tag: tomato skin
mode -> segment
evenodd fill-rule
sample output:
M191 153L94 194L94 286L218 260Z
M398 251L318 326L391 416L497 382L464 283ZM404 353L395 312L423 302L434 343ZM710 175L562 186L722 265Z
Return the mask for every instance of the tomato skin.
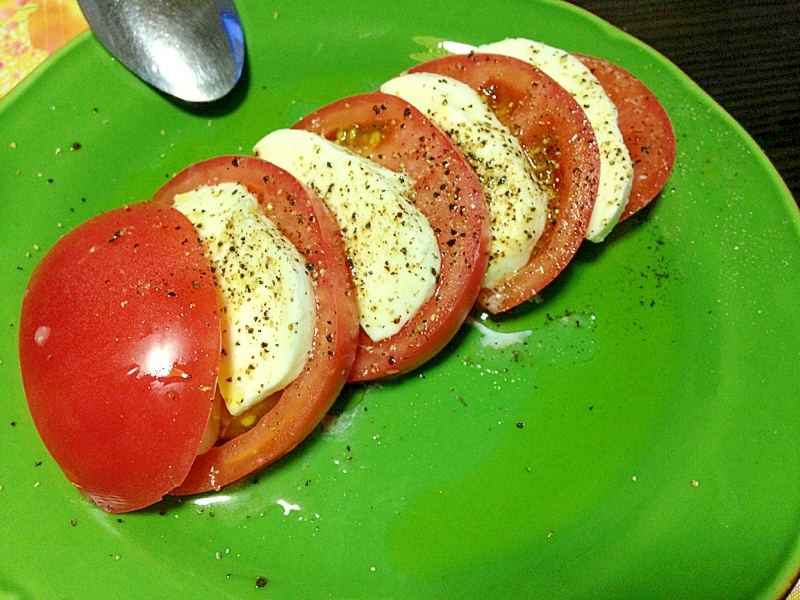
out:
M549 204L547 225L533 252L527 265L490 288L481 289L478 303L494 314L509 310L536 295L566 267L583 241L597 194L600 166L598 149L594 132L583 111L571 95L543 72L527 63L508 56L475 53L467 55L454 55L438 58L413 67L408 72L426 72L449 76L466 84L484 95L498 118L517 137L528 152L542 150L557 157L548 176L556 194Z
M335 220L323 203L292 176L270 163L249 156L225 156L201 162L186 168L155 193L154 202L171 206L175 195L193 190L202 185L212 185L223 182L239 182L256 195L264 212L308 260L316 297L316 324L312 354L300 376L283 391L276 405L250 430L198 456L183 484L170 493L177 495L187 495L217 489L281 458L310 434L323 418L343 387L355 357L358 323L355 293Z
M220 330L218 305L213 280L193 225L177 210L141 203L100 214L62 237L35 268L23 299L20 322L19 351L23 382L31 414L44 443L69 480L91 501L111 513L135 510L156 502L183 480L195 458L211 409L219 362Z
M364 331L360 332L359 347L349 381L366 381L407 373L433 357L452 339L473 306L486 270L490 235L490 219L486 200L476 175L449 139L419 111L400 98L379 92L375 92L346 98L323 107L299 121L293 128L309 130L335 142L338 132L354 129L381 132L378 140L366 146L350 149L396 172L405 171L415 184L414 204L427 218L434 231L441 256L440 275L433 295L397 334L378 342L372 341Z
M676 155L676 140L673 128L667 112L652 92L640 80L624 69L606 60L581 54L574 54L593 73L617 108L619 116L619 126L634 165L634 179L628 203L619 220L624 220L651 202L663 188L672 171Z

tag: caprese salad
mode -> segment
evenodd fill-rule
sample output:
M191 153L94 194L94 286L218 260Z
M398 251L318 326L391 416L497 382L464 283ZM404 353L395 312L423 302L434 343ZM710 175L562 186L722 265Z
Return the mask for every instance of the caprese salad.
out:
M648 204L664 186L675 160L675 137L667 114L649 90L629 73L601 59L567 53L529 40L511 39L420 64L386 82L377 92L348 97L315 111L290 128L270 132L254 145L254 156L221 156L189 166L156 192L153 199L100 214L62 237L35 268L22 302L19 347L24 388L33 419L44 443L69 480L90 500L109 512L133 511L159 501L166 494L184 495L216 490L282 457L315 429L347 382L367 381L407 373L425 363L451 340L476 302L491 313L504 312L532 298L564 269L584 239L601 242L617 222Z

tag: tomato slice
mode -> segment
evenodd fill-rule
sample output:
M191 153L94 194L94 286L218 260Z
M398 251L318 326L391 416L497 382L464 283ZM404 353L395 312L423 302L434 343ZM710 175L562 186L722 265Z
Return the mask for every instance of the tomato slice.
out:
M651 202L663 188L672 171L676 155L676 140L673 128L667 112L652 92L638 79L629 72L610 62L599 58L578 54L574 54L593 73L617 108L619 116L619 126L634 164L634 179L629 200L620 220L624 220Z
M452 55L432 60L413 67L409 72L428 72L448 76L463 82L482 94L499 119L520 140L540 180L554 191L548 210L547 225L533 252L527 265L491 288L482 289L477 301L492 313L504 312L531 298L552 281L569 263L585 236L598 188L600 164L598 150L594 132L583 111L571 95L542 71L523 61L507 56L474 53L467 55Z
M416 109L398 97L376 92L346 98L319 109L298 122L294 127L315 132L330 140L339 142L361 155L397 172L404 171L415 183L414 205L425 215L434 231L441 256L440 275L433 295L397 334L375 343L361 330L358 351L349 381L365 381L409 372L431 358L449 342L458 330L475 302L487 266L490 220L485 197L473 170L446 136Z
M264 212L305 257L312 277L316 299L316 324L312 353L301 375L284 390L272 409L261 417L253 428L199 455L184 482L170 493L178 495L192 494L220 488L278 459L294 448L313 431L337 397L347 378L355 356L358 325L356 300L337 224L323 203L293 177L276 166L254 157L227 156L196 163L178 174L155 194L154 202L171 206L175 196L203 186L227 182L240 183L256 196Z
M177 210L141 202L101 214L63 236L35 267L23 300L20 320L19 353L24 387L32 417L44 443L69 480L89 499L108 512L125 512L151 505L183 481L197 455L211 410L219 363L220 329L218 304L212 276L191 222Z

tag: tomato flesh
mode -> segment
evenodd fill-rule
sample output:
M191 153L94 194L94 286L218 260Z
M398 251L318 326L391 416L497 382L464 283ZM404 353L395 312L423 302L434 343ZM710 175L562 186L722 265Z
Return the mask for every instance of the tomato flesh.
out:
M448 343L458 330L474 304L487 266L490 220L486 200L476 175L446 135L416 109L400 98L379 92L345 98L319 109L298 122L294 127L308 130L339 143L391 170L408 174L415 185L413 203L424 214L434 231L441 256L441 270L434 293L397 334L378 342L372 341L362 329L357 353L349 381L364 381L407 373L430 359Z
M585 114L572 96L542 71L523 61L507 56L475 53L442 57L414 66L409 72L426 72L449 76L468 85L483 95L497 117L519 139L531 162L538 178L552 189L553 195L548 208L547 224L531 255L528 264L492 287L481 289L478 302L492 313L504 312L531 298L552 281L569 263L585 236L598 188L600 164L596 138Z
M634 179L629 200L620 220L624 220L651 202L663 188L672 171L676 155L676 140L673 128L667 112L652 92L638 79L629 72L610 62L599 58L576 54L577 58L594 74L618 110L619 126L634 165Z
M23 299L20 323L19 350L23 382L31 414L44 443L69 480L90 500L109 512L126 512L153 504L183 481L196 457L211 411L219 363L220 332L219 311L213 280L193 226L178 210L141 203L104 213L84 223L60 239L35 268Z
M358 316L355 296L337 224L323 203L293 177L276 166L254 157L230 156L216 158L192 165L177 175L155 194L154 203L171 206L176 195L191 191L201 186L230 182L240 183L256 196L263 211L297 248L307 261L316 297L316 325L311 354L301 374L285 389L270 410L261 416L253 427L199 455L184 482L170 493L178 495L193 494L220 488L280 458L299 444L320 422L341 391L353 364L358 334Z

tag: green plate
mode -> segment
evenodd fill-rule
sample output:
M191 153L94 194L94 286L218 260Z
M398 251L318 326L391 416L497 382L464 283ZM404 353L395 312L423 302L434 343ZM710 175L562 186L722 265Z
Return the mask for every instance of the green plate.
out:
M800 220L796 206L773 167L746 133L677 68L638 41L566 3L502 0L465 10L462 2L406 0L396 3L240 1L250 56L245 81L222 105L189 109L156 93L115 62L89 33L58 53L0 104L0 326L0 598L478 598L775 598L788 591L800 565L800 319ZM16 335L21 297L34 264L62 233L105 209L149 197L168 177L194 161L225 153L248 152L261 136L334 99L369 90L414 63L418 35L482 44L509 36L524 36L617 62L641 78L657 94L673 119L679 145L675 172L653 207L619 227L603 245L585 245L569 268L539 299L498 320L476 318L431 365L397 381L348 388L325 423L291 456L218 494L170 500L134 514L109 516L82 499L43 448L26 408L17 361Z

